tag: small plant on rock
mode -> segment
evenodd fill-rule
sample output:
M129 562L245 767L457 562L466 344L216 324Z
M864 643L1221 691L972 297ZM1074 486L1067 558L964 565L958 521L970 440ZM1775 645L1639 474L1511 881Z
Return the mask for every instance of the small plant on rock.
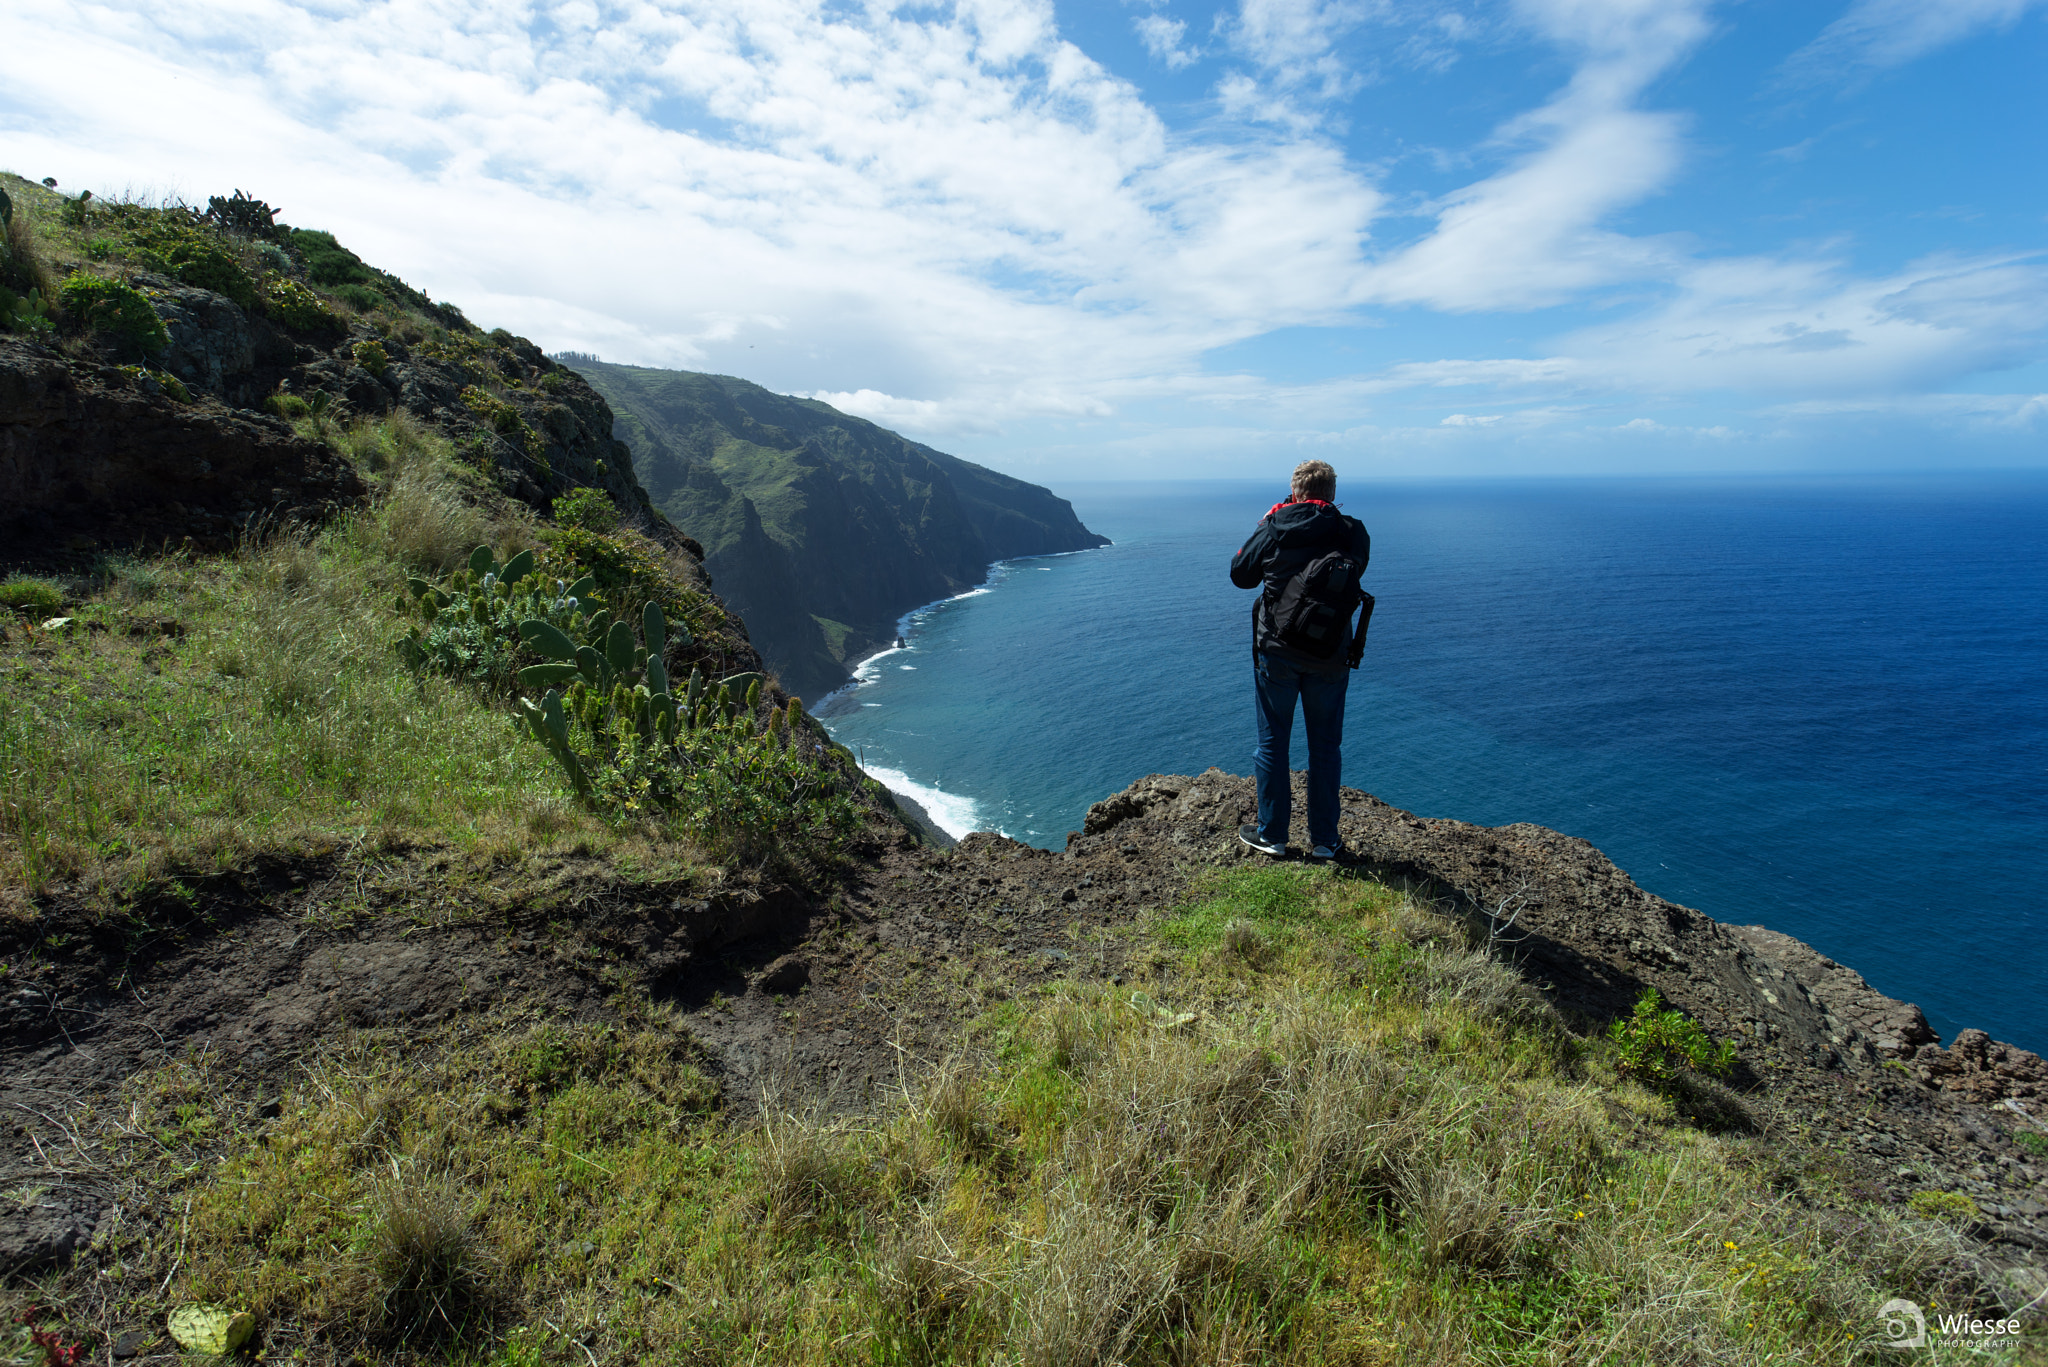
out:
M389 364L388 352L379 340L364 340L355 344L352 350L352 355L357 365L375 376L382 377L385 373Z
M266 310L271 317L290 330L298 332L332 332L340 330L340 321L314 291L301 283L280 275L271 275L264 283L262 295Z
M169 343L168 332L143 291L122 281L76 272L65 281L60 290L60 299L65 310L90 330L109 339L121 347L151 354L162 351Z
M1951 1224L1967 1224L1982 1219L1982 1213L1976 1202L1968 1196L1961 1193L1924 1189L1908 1198L1907 1205L1912 1212L1924 1218Z
M601 489L577 487L568 494L553 500L553 511L556 519L562 526L576 528L600 535L607 535L617 530L619 523L619 513L609 494Z
M1732 1072L1737 1054L1732 1041L1715 1044L1699 1025L1676 1010L1663 1008L1656 989L1648 989L1638 1001L1629 1017L1613 1022L1608 1034L1617 1049L1617 1065L1619 1072L1658 1087L1673 1083L1684 1070L1725 1079Z

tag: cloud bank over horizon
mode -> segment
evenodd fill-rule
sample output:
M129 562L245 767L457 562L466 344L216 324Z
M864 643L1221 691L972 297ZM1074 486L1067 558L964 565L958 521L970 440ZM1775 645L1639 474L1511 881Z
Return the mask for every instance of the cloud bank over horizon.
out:
M1355 454L1394 474L2042 465L2048 445L2048 195L2018 169L2039 163L2048 6L2038 0L1872 0L1760 10L1699 0L1242 0L1210 7L1156 0L1071 8L1037 0L963 0L947 5L441 0L17 0L0 20L12 78L0 95L0 166L98 193L195 198L243 186L483 322L613 361L720 371L825 401L972 458L1036 478L1259 474L1306 454Z

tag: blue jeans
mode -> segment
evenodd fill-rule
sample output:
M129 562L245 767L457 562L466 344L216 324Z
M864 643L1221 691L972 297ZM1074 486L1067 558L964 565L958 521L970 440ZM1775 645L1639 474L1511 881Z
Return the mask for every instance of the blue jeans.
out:
M1292 822L1289 753L1296 701L1300 701L1307 738L1310 844L1336 848L1339 843L1341 744L1349 669L1313 673L1254 651L1257 744L1253 763L1257 790L1257 828L1262 838L1284 845Z

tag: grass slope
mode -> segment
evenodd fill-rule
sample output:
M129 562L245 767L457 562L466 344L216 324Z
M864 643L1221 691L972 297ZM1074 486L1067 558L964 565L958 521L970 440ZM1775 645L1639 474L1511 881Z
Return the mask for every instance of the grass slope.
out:
M262 1120L204 1056L134 1080L118 1160L185 1213L174 1230L107 1248L107 1270L69 1302L124 1295L130 1320L196 1300L254 1312L270 1350L313 1361L1173 1364L1878 1363L1895 1356L1871 1341L1870 1307L1893 1294L1953 1305L1962 1288L1957 1236L1942 1223L1780 1194L1792 1155L1767 1138L1688 1127L1666 1097L1618 1077L1609 1048L1573 1037L1511 972L1405 893L1331 868L1247 868L1209 876L1190 899L1130 931L1143 984L1066 981L1009 996L970 1024L949 1054L904 1059L891 1101L876 1114L833 1117L770 1085L752 1122L725 1120L685 1014L623 995L610 1022L565 1023L511 1007L419 1037L370 1032L336 1042ZM1970 1354L1938 1346L1919 1361L1960 1362Z

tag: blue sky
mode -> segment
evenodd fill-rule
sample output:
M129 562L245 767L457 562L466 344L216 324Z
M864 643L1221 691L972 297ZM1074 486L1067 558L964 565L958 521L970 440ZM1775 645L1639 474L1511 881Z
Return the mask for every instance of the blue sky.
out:
M1496 0L1292 0L785 4L491 0L11 0L1 17L0 166L102 193L197 199L241 186L489 324L614 360L720 371L819 397L950 450L1032 478L1258 475L1308 456L1397 475L2040 467L2048 454L2048 0Z

